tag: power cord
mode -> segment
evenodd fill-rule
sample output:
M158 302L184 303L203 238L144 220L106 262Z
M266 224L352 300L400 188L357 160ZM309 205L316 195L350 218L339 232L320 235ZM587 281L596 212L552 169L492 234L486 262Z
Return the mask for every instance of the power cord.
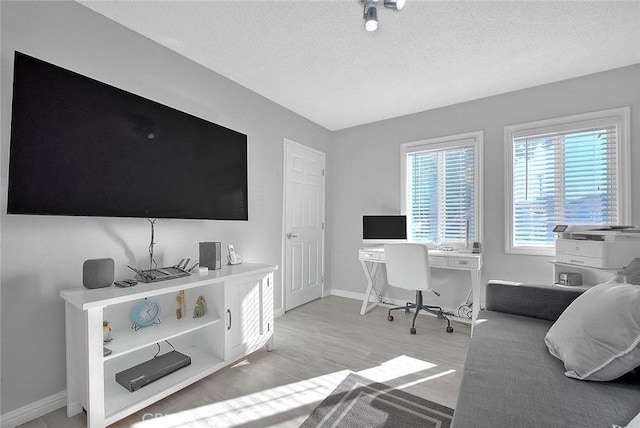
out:
M158 350L156 353L153 358L155 358L159 356L161 349L160 343L159 342L157 343L156 344L158 348ZM174 352L176 350L174 346L167 340L165 340L163 341L170 345Z
M157 223L157 218L153 219L149 218L147 219L151 225L151 237L150 244L148 248L149 256L150 256L149 269L153 269L157 267L157 263L154 259L154 246L156 243L154 242L155 226L156 221Z

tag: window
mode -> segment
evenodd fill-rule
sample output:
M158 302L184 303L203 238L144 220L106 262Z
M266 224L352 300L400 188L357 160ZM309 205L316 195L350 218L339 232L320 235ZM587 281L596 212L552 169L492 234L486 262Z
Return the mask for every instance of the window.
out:
M461 247L471 243L481 239L481 192L482 131L466 134L402 144L401 148L402 170L402 211L406 214L409 240L415 242L422 242L432 245L450 245L454 247Z
M505 134L507 181L506 185L507 215L506 251L512 253L554 255L555 235L552 230L556 224L598 225L603 224L625 224L630 221L628 185L628 137L629 108L624 108L506 127Z

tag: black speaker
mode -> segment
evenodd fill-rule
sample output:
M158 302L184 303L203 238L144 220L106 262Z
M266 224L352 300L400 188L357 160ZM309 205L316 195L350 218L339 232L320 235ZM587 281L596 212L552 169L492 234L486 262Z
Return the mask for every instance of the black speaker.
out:
M199 267L206 267L210 270L216 270L221 269L221 242L199 242Z
M83 277L82 279L84 287L91 289L109 287L114 282L114 260L110 258L106 258L102 259L92 259L86 260L83 264Z

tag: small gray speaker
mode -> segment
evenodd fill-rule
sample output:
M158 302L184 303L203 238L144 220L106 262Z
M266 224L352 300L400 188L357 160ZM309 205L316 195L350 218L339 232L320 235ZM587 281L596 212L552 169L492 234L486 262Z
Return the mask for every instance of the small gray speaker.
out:
M113 284L115 271L114 266L114 260L110 258L104 258L102 259L92 259L86 260L83 264L83 286L89 289L92 289L108 287Z
M199 266L204 267L208 267L209 270L216 270L221 269L221 242L199 242Z

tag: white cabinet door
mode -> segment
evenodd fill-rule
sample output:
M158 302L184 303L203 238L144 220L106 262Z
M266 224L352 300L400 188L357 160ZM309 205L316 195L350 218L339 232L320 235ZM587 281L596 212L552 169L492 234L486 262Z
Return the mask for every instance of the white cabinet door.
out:
M263 313L261 304L262 298L262 277L254 278L234 280L225 282L225 361L257 349L260 345Z

